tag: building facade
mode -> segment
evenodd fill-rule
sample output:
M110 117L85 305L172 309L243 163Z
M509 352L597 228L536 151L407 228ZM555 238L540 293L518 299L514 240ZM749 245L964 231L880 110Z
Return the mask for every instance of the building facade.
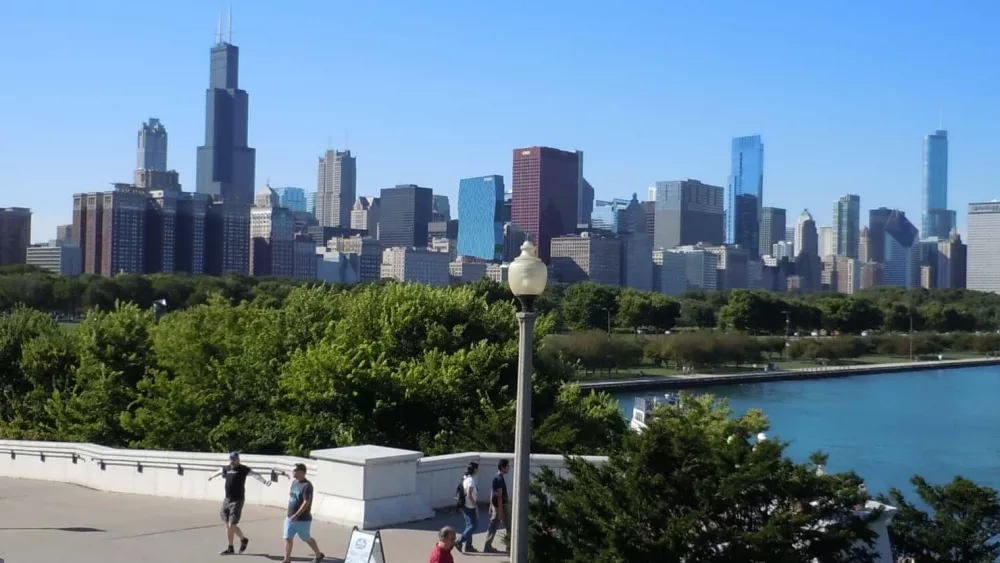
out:
M577 235L567 235L553 238L551 242L551 265L561 283L574 283L584 281L592 281L600 284L618 286L620 282L622 267L621 253L622 249L621 240L588 232Z
M761 255L773 254L773 248L776 243L785 240L786 224L786 209L771 207L762 207L761 212L759 230L759 239L758 248Z
M451 221L450 202L448 196L435 194L432 198L432 213L431 222L446 222Z
M458 255L472 257L487 261L500 261L503 255L503 231L504 179L500 174L463 179L459 181L458 203L458 211L460 219L458 229Z
M351 213L356 200L356 188L357 176L356 159L349 150L345 151L328 150L323 157L319 157L318 168L318 179L316 195L316 217L320 225L326 227L336 227L349 228L351 223Z
M618 220L619 212L627 208L630 202L627 200L616 198L610 201L598 200L594 202L594 208L591 214L589 223L592 230L599 231L604 231L613 234L619 233L618 224Z
M963 289L967 287L967 245L963 243L958 231L953 229L948 239L938 242L935 267L935 288L948 288Z
M290 210L281 206L279 194L268 186L255 197L255 204L250 213L250 258L249 269L251 275L260 276L290 277L294 275L294 244L295 240L293 215ZM311 250L312 260L315 261L315 250ZM309 248L315 248L311 242Z
M396 246L426 248L428 240L428 228L432 214L432 190L414 185L398 185L393 188L382 189L380 197L380 215L378 239L386 248Z
M26 263L27 249L30 244L31 232L31 210L27 208L12 207L8 208L0 208L0 266Z
M378 239L378 227L380 216L380 198L371 196L363 196L358 198L351 213L351 219L350 228L354 230L365 231L369 237Z
M457 261L453 261L449 264L450 284L472 283L487 276L487 263L479 261L472 261L463 259L463 257L459 257Z
M437 287L444 287L450 285L450 272L449 265L451 261L448 253L434 252L424 248L400 247L392 247L384 249L382 258L381 273L381 279L392 279L406 283L419 283Z
M147 192L129 184L115 184L111 191L74 195L74 240L79 241L83 261L83 273L111 276L120 273L145 273Z
M205 144L197 148L197 192L233 203L239 203L248 208L252 205L255 193L255 149L248 147L248 93L239 88L239 48L222 39L220 32L216 46L211 49L210 83L206 93L206 117Z
M869 211L868 233L869 261L876 262L884 262L885 233L885 225L893 211L892 209L881 207ZM905 216L904 212L899 213Z
M827 256L832 256L834 253L834 240L835 240L833 227L817 227L818 245L818 254L820 257Z
M26 263L59 275L70 276L79 276L82 272L82 257L79 246L69 243L61 243L57 241L55 244L41 244L28 246L26 254Z
M759 135L733 138L731 150L731 171L727 199L726 222L726 242L730 244L739 244L748 250L750 257L755 259L759 254L759 218L763 200L764 146Z
M279 187L272 190L278 195L280 207L285 208L293 212L298 212L302 213L307 212L307 207L306 192L302 188L294 187Z
M371 237L353 236L355 237L344 237L331 239L328 245L330 249L358 256L358 269L359 281L375 281L381 278L381 267L383 255L383 246L375 239Z
M718 256L703 248L696 246L685 246L672 249L657 249L653 251L654 273L654 289L667 295L679 296L687 291L698 290L713 291L718 288Z
M920 247L917 228L899 211L892 211L884 227L885 237L884 241L883 280L884 285L902 287L909 289L920 287Z
M165 128L157 118L152 118L143 123L138 132L137 139L137 170L167 171L167 159L168 136Z
M859 243L858 238L860 226L860 196L849 194L841 197L834 205L833 224L834 233L832 254L854 258L858 258L858 251Z
M947 131L939 130L924 137L923 148L923 182L922 197L921 238L932 238L947 239L953 226L950 220L952 215L947 209L948 173L948 142Z
M677 246L698 244L715 245L721 244L724 238L724 188L704 184L697 180L688 179L679 181L657 182L653 237L653 247L669 249Z
M970 203L968 209L967 273L967 288L972 290L996 292L1000 292L1000 232L1000 202L984 202L982 203Z
M538 249L538 257L549 264L551 241L554 237L575 233L580 219L589 220L589 215L584 217L584 182L582 174L583 155L580 151L570 152L547 147L535 146L513 150L512 211L512 222L534 242Z

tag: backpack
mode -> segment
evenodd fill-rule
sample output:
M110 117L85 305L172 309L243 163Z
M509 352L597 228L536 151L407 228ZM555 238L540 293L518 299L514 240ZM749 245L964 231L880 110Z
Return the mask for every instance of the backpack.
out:
M463 487L465 476L463 476L460 482L456 487L455 500L457 508L461 508L465 506L466 498L466 492L464 486Z

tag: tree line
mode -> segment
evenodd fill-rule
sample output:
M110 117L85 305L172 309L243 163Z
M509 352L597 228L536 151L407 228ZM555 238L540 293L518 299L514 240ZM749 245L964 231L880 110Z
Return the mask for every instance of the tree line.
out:
M884 287L865 290L851 296L834 293L795 294L747 290L720 292L690 292L678 298L652 293L585 282L571 285L553 284L537 302L539 309L552 315L555 331L595 329L623 332L662 332L674 329L722 328L764 335L782 335L802 331L825 330L832 333L858 334L864 331L907 332L911 330L943 332L997 331L1000 327L1000 295L959 289L911 290ZM60 315L77 315L93 309L111 311L120 300L146 308L162 298L169 311L204 304L211 295L220 294L236 303L264 299L280 304L295 287L319 285L316 281L240 276L213 277L172 274L62 277L28 266L0 267L0 312L9 311L19 305ZM491 301L511 301L507 287L484 279L471 284Z
M93 309L74 330L67 330L43 312L17 307L0 321L0 435L9 438L93 442L108 446L193 451L242 451L303 455L312 449L370 443L437 453L461 451L512 451L517 364L517 327L512 303L489 300L473 288L435 289L417 285L392 284L348 289L322 286L292 287L279 304L269 295L239 300L217 292L201 303L170 312L157 319L151 309L123 301L108 311ZM571 384L574 370L557 360L539 355L534 378L535 448L542 453L607 453L619 443L626 429L616 401L606 395L584 394ZM537 320L539 340L552 331L551 314Z
M1000 353L1000 333L942 333L876 334L865 336L804 337L788 339L782 336L767 336L759 337L738 332L707 331L648 336L612 335L595 330L549 335L543 353L554 355L586 374L614 371L645 366L681 368L707 368L738 367L783 359L806 360L824 364L835 364L872 355L924 359L946 352L964 352L983 355Z

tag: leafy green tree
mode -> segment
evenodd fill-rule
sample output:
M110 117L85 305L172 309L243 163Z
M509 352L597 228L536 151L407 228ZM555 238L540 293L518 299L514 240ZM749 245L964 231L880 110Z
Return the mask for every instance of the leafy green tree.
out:
M570 285L566 290L562 305L563 318L569 327L575 329L607 329L609 315L613 318L617 313L618 307L616 289L608 286L604 286L593 282L584 282Z
M678 322L681 326L703 328L711 328L717 326L716 313L717 309L711 304L703 300L695 299L686 299L681 302L680 316Z
M0 317L0 422L12 420L22 407L27 395L33 390L33 381L23 371L21 363L24 347L34 339L58 331L59 327L45 314L18 306L8 315Z
M530 542L531 560L544 561L620 563L637 561L762 562L875 562L874 534L854 509L865 497L859 486L860 481L854 474L818 475L810 464L796 464L784 456L785 444L773 439L752 447L736 435L766 429L766 420L756 411L734 418L725 403L717 403L710 397L684 396L683 408L661 407L645 432L626 435L622 448L602 466L593 466L578 458L568 458L566 465L573 477L560 477L548 469L539 474L532 495Z
M781 333L784 329L784 316L782 312L787 307L784 302L776 299L765 292L745 290L732 290L729 296L729 302L719 311L718 322L721 327L754 333Z
M119 303L111 313L91 312L74 334L79 343L79 362L73 387L65 391L55 389L47 404L48 411L52 416L57 434L65 441L93 442L114 447L129 446L136 436L122 427L122 417L134 408L138 392L137 387L156 362L148 336L153 322L151 309L141 309L135 305Z
M897 511L889 526L889 536L896 559L907 558L915 563L993 563L1000 558L1000 544L995 540L1000 534L1000 499L996 490L959 477L944 485L932 485L920 476L914 476L911 481L921 502L929 509L929 513L909 501L900 490L893 488L881 501L896 507Z

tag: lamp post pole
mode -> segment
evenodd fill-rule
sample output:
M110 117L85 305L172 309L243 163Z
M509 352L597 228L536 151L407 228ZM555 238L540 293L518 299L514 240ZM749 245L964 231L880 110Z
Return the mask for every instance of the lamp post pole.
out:
M510 535L511 563L527 563L529 550L530 456L532 421L531 415L532 389L533 344L536 315L533 305L536 297L544 292L547 279L547 266L536 256L536 249L530 241L526 241L521 248L522 252L511 264L508 271L508 279L511 290L520 302L521 310L516 315L519 326L519 354L515 434L514 489Z
M533 335L536 313L522 307L522 311L516 314L520 327L519 344L519 357L516 414L516 430L514 480L514 493L512 512L511 563L528 563L529 514L530 494L530 447L532 423L531 414L532 386Z

